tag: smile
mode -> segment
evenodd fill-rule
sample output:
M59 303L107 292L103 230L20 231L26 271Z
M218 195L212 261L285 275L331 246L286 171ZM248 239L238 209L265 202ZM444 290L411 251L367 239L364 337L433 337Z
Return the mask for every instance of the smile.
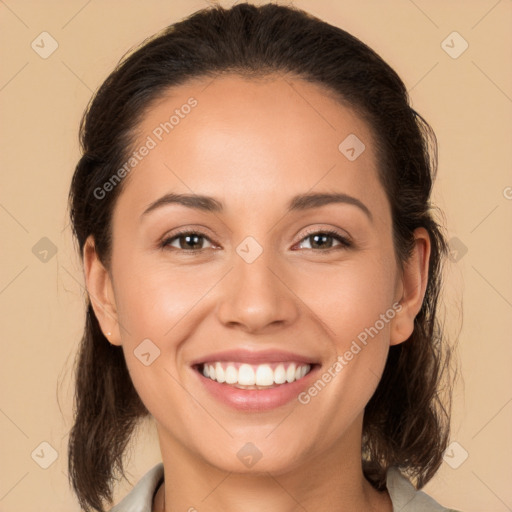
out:
M195 374L199 378L199 382L210 396L219 402L231 408L247 412L261 412L284 406L297 400L298 396L317 378L320 371L321 365L316 363L294 362L268 362L257 364L250 364L243 362L221 361L212 360L206 363L194 364L193 369Z
M281 362L258 364L259 365L236 362L232 362L219 361L206 363L199 365L198 370L206 377L219 383L224 383L240 389L267 389L287 383L292 383L306 376L311 370L311 365L307 364L291 362Z

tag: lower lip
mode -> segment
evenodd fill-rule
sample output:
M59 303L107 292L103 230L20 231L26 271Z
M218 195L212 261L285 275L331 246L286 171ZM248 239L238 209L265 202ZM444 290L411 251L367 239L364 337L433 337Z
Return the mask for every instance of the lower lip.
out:
M308 374L302 378L291 383L285 383L269 389L243 389L237 388L225 383L220 383L202 375L197 369L193 370L197 375L207 390L218 400L223 403L240 410L251 411L263 411L268 410L282 406L295 399L296 400L299 394L306 389L314 378L319 368L319 365L314 365Z

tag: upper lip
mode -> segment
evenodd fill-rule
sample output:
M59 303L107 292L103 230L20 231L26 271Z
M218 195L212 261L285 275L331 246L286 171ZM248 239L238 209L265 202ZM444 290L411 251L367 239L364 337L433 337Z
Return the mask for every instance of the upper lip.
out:
M195 360L191 364L192 366L210 362L224 361L225 362L242 362L255 364L266 363L289 362L295 362L307 364L316 364L312 357L306 356L286 351L278 350L255 351L240 349L233 349L225 351L209 354Z

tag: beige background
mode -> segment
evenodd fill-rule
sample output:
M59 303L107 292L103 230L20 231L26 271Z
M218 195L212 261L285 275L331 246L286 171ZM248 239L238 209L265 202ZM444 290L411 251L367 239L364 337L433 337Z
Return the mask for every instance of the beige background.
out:
M65 205L71 174L79 156L77 138L79 118L91 95L122 56L131 47L152 33L206 5L205 1L26 1L0 0L1 68L0 72L1 156L0 220L2 239L0 286L1 329L0 386L0 511L78 511L77 502L67 486L67 434L71 426L72 381L70 371L81 333L83 318L83 278L70 236ZM446 462L425 490L445 505L469 512L504 512L512 509L512 379L511 375L512 281L512 184L510 139L512 120L512 0L429 1L298 0L293 3L350 32L371 46L396 69L409 89L414 106L432 125L439 139L439 176L434 197L444 212L453 248L467 248L467 253L456 251L447 267L446 322L452 337L460 331L458 354L462 375L455 394L452 440L460 444L454 448ZM149 421L141 429L128 466L133 483L160 459L154 428ZM470 44L467 50L455 60L444 51L440 43L455 30ZM60 46L51 56L44 60L30 46L42 31L50 33ZM31 250L45 236L56 246L57 253L43 263ZM47 470L37 464L50 455L49 447L38 447L45 441L56 451L57 459ZM130 487L125 481L118 487L116 498L125 494ZM463 463L464 449L469 455Z

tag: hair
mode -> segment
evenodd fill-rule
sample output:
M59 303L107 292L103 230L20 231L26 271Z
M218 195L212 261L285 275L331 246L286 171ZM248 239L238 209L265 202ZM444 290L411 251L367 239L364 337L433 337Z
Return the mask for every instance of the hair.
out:
M94 191L108 181L129 157L139 123L152 104L172 88L195 78L216 77L226 73L255 78L286 74L321 86L355 111L367 122L375 139L379 177L391 206L394 249L401 269L411 253L414 243L413 231L421 226L427 230L431 241L428 282L422 307L415 319L413 333L407 341L391 347L380 383L365 408L361 452L364 475L378 491L386 489L386 473L389 467L397 466L414 480L418 489L428 482L439 468L448 441L451 405L451 387L443 387L451 351L443 335L441 323L436 312L440 293L442 264L447 252L447 244L430 199L437 165L437 142L432 128L411 106L405 85L393 69L369 47L352 35L297 8L268 4L259 7L242 2L228 9L216 6L201 10L149 38L123 58L92 98L83 116L80 127L81 156L73 175L69 197L70 216L81 257L87 237L92 234L99 259L109 269L112 237L111 220L116 201L123 188L124 181L99 200ZM116 472L124 476L123 455L137 422L150 414L133 386L121 348L110 344L101 331L90 302L87 297L85 328L77 356L74 404L74 423L69 437L68 464L70 482L84 510L103 510L103 501L111 502Z

